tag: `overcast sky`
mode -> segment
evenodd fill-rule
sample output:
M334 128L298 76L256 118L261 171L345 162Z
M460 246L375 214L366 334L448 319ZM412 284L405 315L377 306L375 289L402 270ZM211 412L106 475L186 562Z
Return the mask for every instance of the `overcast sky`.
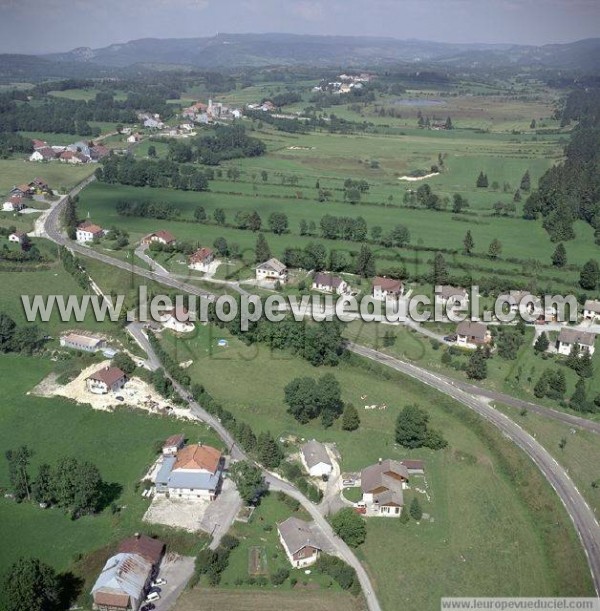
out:
M286 32L312 34L367 35L452 42L501 42L535 44L571 41L600 35L600 0L0 0L0 52L33 53L68 50L81 46L97 47L147 37L161 38L210 36L220 32L234 33L255 32Z

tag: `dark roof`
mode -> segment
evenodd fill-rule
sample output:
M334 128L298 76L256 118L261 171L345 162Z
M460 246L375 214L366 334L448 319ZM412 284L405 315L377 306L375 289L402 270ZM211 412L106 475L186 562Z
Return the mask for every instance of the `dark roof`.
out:
M558 338L559 342L567 344L578 344L584 346L593 346L595 341L595 334L590 332L583 331L576 329L563 327L560 332Z
M294 554L305 547L308 546L321 550L322 546L316 532L314 523L309 523L294 517L291 517L277 525L279 532L290 554Z
M142 534L133 536L123 540L120 544L118 550L119 553L131 553L140 555L146 560L154 565L159 564L165 549L165 544L161 541Z
M400 462L403 465L410 471L411 470L424 470L424 461L420 460L404 460Z
M403 284L400 280L390 278L382 277L375 277L373 283L373 287L379 287L383 291L395 293L401 292Z
M163 447L179 446L179 445L183 444L184 440L184 435L180 434L176 434L171 436L167 438L163 444Z
M331 466L331 461L324 445L314 439L302 445L301 451L309 469L318 464L323 463Z
M107 386L111 386L118 381L124 377L126 377L124 372L119 368L110 366L112 367L106 367L95 372L88 377L88 379L104 382Z
M342 283L343 279L337 276L335 276L329 273L320 272L315 274L313 282L317 285L322 285L337 289Z
M487 335L487 327L484 323L469 321L463 321L457 325L456 333L459 335L470 337L480 340L484 340Z
M449 285L440 285L435 287L436 292L439 296L445 300L455 297L454 298L468 295L466 289L460 287L456 287Z

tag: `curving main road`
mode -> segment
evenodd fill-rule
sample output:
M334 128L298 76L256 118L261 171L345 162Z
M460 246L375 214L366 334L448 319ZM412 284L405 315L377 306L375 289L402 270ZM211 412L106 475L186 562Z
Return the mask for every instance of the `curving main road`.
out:
M200 404L191 398L188 391L174 380L170 378L176 391L189 406L190 410L198 419L211 427L219 436L228 449L229 454L232 459L249 461L261 469L270 490L282 491L299 501L320 528L331 550L335 551L346 563L355 569L370 611L382 611L365 568L345 542L335 535L330 525L320 512L316 505L311 502L292 484L280 478L275 474L265 469L248 456L237 444L234 438L222 424L220 420L206 411ZM148 362L155 367L160 366L160 360L151 346L140 323L133 323L128 326L128 330L137 342L146 352L148 356Z
M350 343L346 347L356 354L382 364L411 377L441 392L468 407L493 424L509 439L522 449L534 462L559 496L573 523L585 550L596 592L600 597L600 527L593 512L567 473L542 445L516 423L503 413L493 408L485 401L467 392L452 380L438 375L419 367L381 353L373 349ZM480 389L475 387L478 394Z
M357 354L385 365L426 384L462 403L496 426L504 435L518 446L531 458L558 494L574 525L586 553L596 593L600 596L600 528L593 512L569 476L543 446L507 416L492 407L481 396L519 407L523 407L544 416L597 433L600 433L600 424L572 415L524 401L435 374L425 369L366 347L348 343L348 349ZM165 285L197 296L214 297L211 293L188 283L135 266L74 243L63 236L60 225L60 214L66 200L65 196L44 217L42 234L58 244L65 245L76 252ZM329 525L313 504L292 485L263 469L267 483L275 490L282 490L300 501L323 531L338 553L356 570L370 610L380 611L380 607L365 569L348 546L335 536ZM192 402L190 406L194 414L211 426L231 449L231 456L238 459L248 459L219 421L206 412L199 404ZM92 177L76 187L70 194L75 195L94 178ZM175 384L177 390L187 401L187 394L184 389ZM153 358L151 350L148 358Z

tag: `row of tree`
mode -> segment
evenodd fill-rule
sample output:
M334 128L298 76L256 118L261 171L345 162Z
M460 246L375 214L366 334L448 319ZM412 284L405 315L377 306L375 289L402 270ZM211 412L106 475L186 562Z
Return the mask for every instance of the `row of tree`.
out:
M57 505L70 513L73 519L100 511L106 499L106 486L97 467L92 463L73 457L63 457L54 468L46 463L40 464L36 477L32 478L29 472L32 452L26 445L6 452L11 491L15 499L19 502L26 500L36 502L44 506Z
M95 175L98 180L109 184L120 184L138 187L169 188L178 190L203 191L208 190L208 178L207 173L190 165L186 165L163 159L155 161L148 159L136 159L131 155L119 155L111 154L103 159L99 168L95 171Z

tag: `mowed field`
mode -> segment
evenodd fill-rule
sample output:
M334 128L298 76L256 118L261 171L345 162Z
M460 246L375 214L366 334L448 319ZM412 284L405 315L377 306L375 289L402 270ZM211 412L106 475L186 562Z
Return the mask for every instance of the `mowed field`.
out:
M33 504L19 503L0 497L0 515L3 543L0 553L0 576L21 556L36 556L61 571L72 569L78 572L76 564L81 557L106 547L137 531L153 532L176 540L176 532L142 524L141 519L149 503L136 490L136 485L156 456L157 444L173 433L182 433L191 441L202 441L221 447L220 442L205 426L118 409L115 413L100 412L61 398L41 398L28 393L46 376L58 366L49 360L8 355L0 357L0 377L2 381L3 400L0 409L0 489L6 490L8 486L8 471L4 455L7 450L26 445L33 451L30 472L34 478L40 464L46 462L54 466L63 456L73 456L96 464L103 478L116 492L114 500L118 509L114 514L108 506L100 515L84 517L74 521L60 509L52 508L43 510ZM190 549L203 541L197 537L180 539ZM93 577L83 572L84 579Z
M540 221L526 221L521 218L525 192L513 215L497 216L494 212L494 203L511 204L524 172L529 171L533 189L544 172L561 158L568 133L537 133L533 130L467 128L442 131L417 129L412 122L401 130L345 135L317 131L306 134L285 134L255 122L245 122L252 134L265 140L269 152L264 157L235 160L216 168L216 179L210 182L210 191L202 193L100 184L93 184L81 195L81 212L104 226L117 225L127 229L135 240L159 227L170 230L178 239L209 246L221 235L247 253L253 252L256 235L235 227L236 212L257 210L263 221L263 230L268 230L267 219L272 212L285 212L289 220L289 232L282 237L266 233L273 254L280 257L286 247L302 247L317 239L326 242L326 246L355 254L360 244L320 238L319 221L325 215L365 218L368 228L381 227L385 232L398 223L408 227L412 243L404 249L374 247L379 272L403 265L412 273L422 273L429 268L432 254L415 251L415 247L455 249L457 254L447 255L450 272L462 276L470 271L475 279L495 274L520 283L566 291L577 282L577 269L552 270L551 257L556 245L551 243ZM438 211L409 208L404 203L405 194L425 183L441 196L451 199L455 192L467 198L470 206L461 214L453 214L449 208ZM118 217L114 206L119 199L171 202L182 211L178 221ZM494 98L491 112L504 120L521 120L551 116L552 105L541 100L513 102ZM577 238L565 244L570 265L582 265L597 248L591 227L583 222L575 223ZM344 201L343 183L348 177L368 181L370 189L355 206ZM193 223L193 212L201 204L210 218L217 207L226 210L226 226ZM442 158L442 173L424 181L408 182L399 179L415 170L427 171ZM474 254L468 258L462 254L462 242L468 229L475 241ZM502 241L502 255L493 261L486 254L493 239ZM461 107L465 117L473 108L474 100L447 98ZM315 222L315 234L300 236L300 221ZM480 170L487 174L490 186L485 190L474 185ZM329 201L318 202L318 187L330 191ZM230 167L240 172L238 180L226 177ZM159 158L168 154L163 145L157 143ZM142 145L135 153L145 157L148 148ZM534 260L547 268L535 267Z
M196 611L200 608L204 611L221 611L225 610L246 611L280 611L284 609L288 611L305 611L309 608L313 611L362 611L366 608L348 593L320 591L312 592L301 587L286 590L282 589L262 591L254 589L245 589L233 590L218 588L195 588L184 593L175 606L175 611Z
M36 177L41 177L49 184L52 189L65 192L93 173L96 165L75 165L57 162L30 162L24 158L0 159L0 195L4 197L16 185L30 182Z
M434 521L404 526L393 520L369 520L367 542L359 551L373 578L385 609L396 610L399 599L407 610L439 609L439 596L481 593L485 595L537 595L590 589L584 557L558 499L533 467L518 450L475 418L464 420L462 407L404 377L381 377L370 370L345 363L335 368L314 368L300 359L280 352L271 352L264 346L246 346L219 330L204 325L193 339L179 339L166 335L164 343L178 361L194 360L187 372L239 418L251 424L255 431L268 430L277 436L290 434L335 443L341 454L343 471L358 470L380 458L424 458L431 501L418 496ZM361 428L352 434L341 430L339 422L325 431L318 421L301 426L285 411L284 386L295 377L316 377L331 371L341 383L343 399L356 405L361 418ZM450 447L440 453L425 449L407 451L394 443L394 423L400 408L410 403L418 403L430 413L431 425L444 431ZM535 507L543 502L546 517L563 524L558 542L556 528L542 523ZM386 409L364 411L365 404L386 405ZM573 557L561 570L566 548ZM222 338L229 340L228 348L219 348L216 343ZM559 575L563 570L570 573L568 580ZM574 574L572 562L580 565ZM529 480L529 488L518 483Z

